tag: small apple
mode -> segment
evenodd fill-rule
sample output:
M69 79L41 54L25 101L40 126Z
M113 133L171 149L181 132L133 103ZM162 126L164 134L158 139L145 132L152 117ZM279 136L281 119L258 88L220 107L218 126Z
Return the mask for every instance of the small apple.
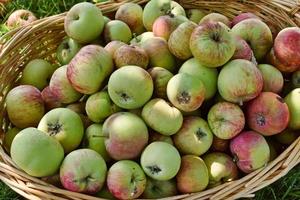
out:
M12 127L14 128L11 128L5 133L3 141L3 146L8 153L10 153L11 146L12 142L15 137L15 136L22 130L16 127Z
M153 132L150 132L149 137L149 143L156 142L154 141L159 141L166 142L172 145L174 145L171 136L162 135L162 134L155 132L151 131Z
M289 145L293 143L298 137L299 135L296 131L288 129L286 129L280 133L275 135L275 139L280 143L285 145Z
M202 18L206 15L206 12L203 10L195 8L190 8L192 9L188 9L186 10L186 14L189 20L197 24L199 23Z
M160 181L152 179L148 177L146 183L146 187L142 195L142 198L149 199L156 199L174 196L178 193L176 183L176 181L172 179L170 180L164 181Z
M300 88L300 70L296 71L292 74L292 84L294 88Z
M271 65L267 64L259 64L258 67L262 74L264 83L263 84L263 91L268 92L280 93L283 87L284 83L284 79L282 74L278 69Z
M56 53L57 58L60 63L60 64L65 65L69 63L74 56L75 56L82 46L76 41L73 39L68 37L63 40L58 47Z
M159 67L155 67L147 70L150 75L151 75L153 82L154 86L154 90L153 95L156 97L164 99L167 99L167 95L166 91L168 82L173 76L173 75L171 72L164 68Z
M211 147L212 151L217 152L227 152L228 149L229 151L229 144L230 140L226 140L218 138L219 137L214 136L213 139L212 145Z
M135 45L136 45L140 46L141 44L142 43L148 39L151 38L155 37L153 33L154 32L145 32L141 34L136 36L134 33L133 37L134 37L130 42L130 44Z
M293 90L284 98L284 100L287 105L289 109L290 114L290 118L289 122L288 127L293 130L297 130L300 129L300 119L299 121L300 113L300 106L299 102L300 98L300 88L297 88Z
M200 25L211 22L220 22L224 24L228 27L230 27L231 24L228 18L225 16L221 14L217 13L210 13L206 15L200 20L199 25Z
M236 49L234 54L231 59L231 60L238 59L243 59L251 61L254 59L254 55L252 50L248 43L243 39L238 36L235 37L236 45Z
M99 197L104 199L113 200L117 200L109 190L107 186L108 185L104 185L101 190L94 195L94 196Z
M26 25L27 25L37 20L36 16L31 12L29 10L19 9L20 10L16 10L12 13L11 13L6 22L7 27L10 29L12 29Z
M49 86L48 86L44 88L41 93L45 106L45 109L48 111L54 108L62 107L63 105L59 100L59 98L51 91Z
M231 22L231 27L235 26L235 25L244 20L252 18L256 19L260 19L258 16L253 13L247 12L246 13L242 13L234 17Z
M129 43L129 42L132 38L132 33L128 25L122 21L118 20L111 20L113 21L109 21L105 26L104 31L104 36L106 43L115 40L121 41L125 43Z
M120 41L115 40L110 42L103 48L111 55L112 59L113 58L115 51L122 46L126 44L125 43Z

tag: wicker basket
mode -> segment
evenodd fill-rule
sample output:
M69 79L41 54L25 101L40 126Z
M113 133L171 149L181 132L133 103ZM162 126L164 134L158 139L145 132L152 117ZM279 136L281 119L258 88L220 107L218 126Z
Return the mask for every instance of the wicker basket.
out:
M36 58L45 58L55 63L55 52L57 47L61 40L65 36L63 24L65 13L58 15L39 20L27 26L12 31L0 39L2 43L6 40L0 53L0 121L2 125L2 129L0 134L2 139L9 124L6 115L4 102L5 96L9 90L13 87L24 65L30 60ZM235 199L243 197L254 197L254 192L263 188L277 180L285 175L300 162L300 137L292 144L280 155L273 161L263 168L256 171L238 180L198 193L181 195L167 198L168 199L211 199L215 200L222 199ZM221 13L231 18L241 12L253 12L263 19L272 29L275 32L285 27L292 26L300 26L300 2L295 0L216 0L183 0L178 2L186 8L200 8ZM69 199L73 199L77 200L82 199L87 200L100 199L94 197L65 190L56 187L40 179L34 178L26 174L15 165L7 154L0 145L0 179L15 191L26 198L31 199L53 199L58 200ZM128 1L123 1L119 0L102 3L97 5L107 15L113 13L119 6ZM147 2L147 0L134 0L130 2L135 2L141 4Z

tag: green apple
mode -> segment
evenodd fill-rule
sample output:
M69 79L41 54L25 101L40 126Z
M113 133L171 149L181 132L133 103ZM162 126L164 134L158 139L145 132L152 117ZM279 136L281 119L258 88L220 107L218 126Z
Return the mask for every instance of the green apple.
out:
M113 21L109 21L105 26L104 31L104 36L106 43L115 40L121 41L125 43L129 43L129 42L132 38L132 33L128 25L122 21L118 20L111 20Z
M289 145L291 144L298 138L299 134L298 135L297 131L286 129L280 133L275 135L275 139L280 143L285 145Z
M57 49L56 54L57 58L60 63L60 64L64 65L68 64L71 60L76 54L79 50L80 50L81 46L78 42L71 38L65 38L60 44Z
M268 92L280 93L283 87L284 83L284 79L282 74L278 69L271 65L267 64L259 64L258 67L262 74L263 78L263 91Z
M173 76L173 75L171 72L164 68L158 67L154 67L147 70L151 76L153 81L154 87L154 96L159 98L166 99L167 99L167 95L166 91L168 82Z
M130 42L130 44L137 45L139 45L140 47L141 43L142 43L148 39L151 38L155 37L153 33L154 32L145 32L141 34L136 36L134 33L133 37L134 37Z
M147 179L146 186L145 190L142 195L142 198L149 199L157 199L169 197L177 195L178 191L177 190L176 181L173 179L165 181L159 181L148 177Z
M16 127L12 127L14 128L11 128L5 133L3 141L3 146L8 153L10 153L10 150L12 142L15 137L15 136L22 130Z
M192 9L187 9L186 12L188 19L193 22L197 24L199 24L200 20L206 15L206 12L203 10L195 8L190 8Z
M295 88L297 89L292 90L284 99L285 102L288 106L290 114L290 119L288 127L293 130L297 130L300 129L300 119L299 121L300 115L300 106L299 102L300 98L300 88Z
M300 70L296 71L292 74L292 84L294 88L300 88Z

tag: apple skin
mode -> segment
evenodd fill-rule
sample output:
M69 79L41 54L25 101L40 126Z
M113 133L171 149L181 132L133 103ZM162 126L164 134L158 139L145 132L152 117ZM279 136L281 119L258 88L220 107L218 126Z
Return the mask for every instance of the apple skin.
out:
M98 37L99 37L103 30L104 26L104 19L101 10L94 5L94 4L86 2L82 2L75 5L68 11L64 21L64 29L67 34L70 38L72 38L80 43L88 43L94 40Z
M235 25L244 20L252 18L259 19L260 19L258 16L253 13L247 12L246 13L242 13L234 17L231 22L231 27L235 26Z
M45 112L44 103L40 91L36 88L30 85L21 85L16 87L9 91L6 97L5 104L6 102L6 107L9 119L12 124L19 128L34 127L38 124L40 120L43 116Z
M106 164L104 160L96 151L89 149L79 149L73 151L66 156L61 165L60 170L60 179L62 184L65 189L75 192L91 194L94 194L101 190L101 189L105 183L105 180L107 172L107 168Z
M86 114L85 110L86 102L82 101L78 101L80 102L77 102L70 104L67 105L66 108L70 109L78 114Z
M282 74L278 69L271 65L267 64L259 64L258 67L262 74L264 83L263 86L263 91L267 92L280 93L283 87L284 83L284 79Z
M69 63L74 56L75 56L82 46L82 45L78 43L78 42L73 39L68 37L63 40L58 47L56 53L57 58L60 63L60 64L65 65Z
M231 60L238 59L243 59L251 61L253 60L254 56L253 52L251 48L247 42L238 36L235 37L236 45L236 49L234 54L231 59Z
M110 168L108 172L107 179L107 185L109 190L116 198L125 200L127 199L131 199L138 198L144 191L146 186L146 182L147 180L145 175L142 169L136 162L129 160L122 160L113 164Z
M142 198L147 199L156 199L174 196L177 195L178 191L177 190L176 181L173 179L165 181L160 181L152 179L148 177L146 183L146 187L142 195Z
M116 50L124 45L126 45L125 43L120 41L115 40L113 41L112 41L108 43L107 44L104 48L111 56L113 59L114 54Z
M15 137L12 142L10 151L11 153L11 157L15 164L28 174L35 177L43 177L52 175L56 173L59 169L61 163L64 157L64 152L63 148L58 141L53 138L34 128L26 128L19 132Z
M11 13L6 22L7 27L10 29L12 29L26 25L27 25L37 20L36 16L31 12L29 10L19 9L20 10L16 10L12 13Z
M211 107L211 108L208 113L208 118L207 116L209 126L214 134L216 136L221 139L231 139L237 135L244 129L245 123L245 117L243 112L241 108L237 105L232 103L226 102L220 102Z
M129 44L136 45L140 46L141 44L142 43L148 39L151 38L155 37L153 33L154 32L145 32L141 34L136 36L134 34L134 38L129 42L131 43Z
M199 25L200 25L211 22L220 22L224 24L228 27L230 27L230 20L225 16L221 14L217 13L210 13L206 15L200 20Z
M64 149L65 153L68 153L77 148L81 142L84 134L84 129L83 124L79 115L73 111L69 109L65 108L57 108L52 110L45 114L39 123L38 130L42 131L48 135L53 137L60 142Z
M291 77L293 88L300 88L300 70L297 70L299 71L295 71L292 75L292 79Z
M253 51L255 57L258 61L262 60L265 56L270 50L272 48L273 42L272 34L270 28L263 22L259 19L251 18L242 21L235 25L231 30L231 32L235 35L239 36L250 44L250 46Z
M167 99L167 95L166 91L168 82L173 76L173 75L171 72L164 68L158 67L154 67L147 70L150 75L151 75L153 82L154 86L154 90L153 95L156 97L164 99Z
M192 155L186 155L182 157L181 162L181 166L179 171L177 175L176 174L177 186L178 190L182 193L188 193L199 192L203 190L208 186L209 180L209 175L207 167L204 161L199 157Z
M198 109L202 104L205 98L206 90L204 85L202 81L195 76L190 75L185 73L179 73L172 77L169 81L167 85L167 95L169 100L174 106L183 111L188 112L194 111Z
M201 64L197 59L193 58L190 59L184 62L180 68L178 73L186 73L194 76L200 79L203 83L205 87L205 100L211 99L215 94L217 90L217 83L218 73L217 69L206 67Z
M230 141L230 149L236 163L239 169L245 173L250 173L264 166L268 163L270 156L270 151L269 146L267 142L263 136L253 131L244 131Z
M262 92L258 97L254 99L247 103L246 108L246 112L245 114L248 125L251 129L256 131L260 133L265 136L275 135L283 131L288 125L290 117L288 106L280 96L274 93L270 92Z
M210 129L207 122L203 119L199 117L191 116L189 117L185 117L181 129L172 137L176 148L184 155L190 154L199 156L203 154L208 151L212 144L213 138L213 134Z
M120 6L115 15L115 19L118 20L120 20L126 23L130 28L132 33L141 34L146 31L143 25L143 8L139 5L138 4L129 2L130 3L124 3L124 4Z
M55 99L56 98L58 102L65 103L72 103L77 101L81 98L82 94L81 94L73 88L67 77L67 70L68 66L67 65L63 65L65 66L60 67L57 69L56 69L51 78L49 84L50 94L51 92Z
M143 120L136 115L128 112L120 112L112 115L106 119L103 125L103 133L106 138L105 143L106 149L108 153L113 159L118 160L131 159L135 158L139 156L146 145L147 145L149 136L147 127ZM119 125L122 124L122 126Z
M103 91L92 94L91 96L89 96L86 102L85 109L88 116L93 122L97 123L102 122L108 117L114 113L121 111L121 109L116 105L111 100L107 91Z
M104 38L106 42L107 43L111 41L116 40L121 41L125 43L129 43L129 42L132 38L132 33L128 25L122 21L118 20L111 20L113 21L109 21L105 26L104 31Z
M288 126L289 128L293 130L297 130L300 129L300 119L299 121L300 113L300 107L299 103L300 95L300 88L297 88L293 90L284 98L284 100L287 105L289 109L290 115L290 120Z
M153 93L153 82L151 77L149 73L145 70L140 67L131 65L132 66L125 66L113 72L109 79L108 84L108 92L110 97L114 103L118 106L122 108L129 109L134 109L142 107L151 97Z
M174 145L173 141L171 137L171 136L162 135L162 134L155 132L151 131L153 132L150 132L149 137L149 143L156 142L154 141L159 141L168 143L172 145Z
M236 49L235 44L234 36L230 31L228 27L224 26L224 24L217 22L207 22L195 28L191 35L190 40L190 48L193 55L199 62L205 66L210 67L218 67L224 65L233 55Z
M63 105L59 100L51 91L49 86L48 86L44 88L41 93L45 106L46 111L48 111L54 108L62 107Z
M115 51L114 56L113 55L114 62L117 68L120 68L127 65L135 65L141 67L145 69L147 68L149 62L149 58L145 50L142 48L138 46L134 45L123 45Z
M274 52L274 48L272 48L268 54L267 53L266 59L268 63L274 66L279 70L282 72L287 73L289 73L294 72L298 70L299 66L295 65L288 65L283 63L275 56Z
M98 91L102 85L105 79L110 75L113 70L113 61L111 56L103 47L96 45L89 45L82 47L69 64L67 68L67 77L74 89L81 93L86 94L92 94Z
M144 150L142 154L140 159L141 165L144 171L147 175L153 179L161 181L165 181L170 180L175 177L179 170L180 169L181 159L180 155L177 149L172 145L165 142L164 142L156 141L158 142L153 142L148 145Z
M8 153L10 153L11 146L12 142L15 137L22 129L16 128L18 127L14 127L12 128L11 128L5 133L3 141L3 146Z
M203 158L204 161L208 169L209 179L209 186L212 187L223 184L223 183L232 181L237 179L238 177L238 169L236 165L231 157L224 153L217 152L213 152L213 153L206 154Z
M42 59L35 59L33 60L32 60L27 64L23 70L21 79L20 80L20 84L23 85L31 85L41 90L47 86L50 78L54 71L55 71L55 67L48 62Z
M263 88L263 78L261 73L254 63L249 61L241 59L237 59L229 62L222 68L219 74L218 79L218 90L221 96L227 101L234 103L238 103L241 105L245 102L255 98L259 95Z
M227 152L229 149L229 144L230 140L226 140L218 138L219 137L214 136L213 139L212 145L211 147L212 151L217 152Z
M206 15L205 11L200 9L194 8L190 9L188 9L186 10L186 14L189 20L197 24L199 23L202 18Z
M176 108L171 105L168 104L165 100L157 98L155 98L146 103L142 111L142 117L146 124L154 130L163 135L169 136L174 134L179 130L182 125L183 119L183 117L180 111Z
M193 22L189 21L185 22L181 23L183 24L178 25L176 29L170 34L168 41L168 45L170 52L178 58L184 60L188 59L188 58L192 57L192 54L189 46L190 38L191 35L193 31L197 26L197 24Z

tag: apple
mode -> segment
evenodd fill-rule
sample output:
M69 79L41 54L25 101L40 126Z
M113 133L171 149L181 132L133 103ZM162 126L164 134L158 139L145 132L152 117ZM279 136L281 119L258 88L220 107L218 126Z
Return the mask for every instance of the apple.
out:
M254 59L255 59L253 53L252 49L251 48L247 42L243 39L238 36L235 37L236 45L236 49L234 54L231 59L231 60L238 59L243 59L251 61Z
M53 95L55 94L51 92L53 91L51 91L49 86L48 86L44 88L41 93L42 97L43 100L45 105L45 109L48 111L54 108L62 107L63 105L59 100L57 96Z
M36 16L30 11L29 10L19 9L20 10L15 10L14 12L10 14L6 22L7 27L10 29L12 29L17 28L22 26L27 25L37 20Z
M280 143L285 145L289 145L293 143L298 137L299 135L296 131L288 129L286 129L280 133L275 135L275 139Z
M294 72L298 70L299 66L295 65L289 65L285 64L278 59L275 55L274 52L274 48L272 48L268 54L267 53L266 59L268 62L270 64L274 66L279 70L282 72L287 73L289 73Z
M105 26L104 31L104 38L106 42L107 43L111 41L116 40L121 41L125 43L129 43L129 42L132 38L132 33L128 25L122 21L118 20L111 20L113 21L109 21Z
M199 25L206 24L204 23L216 22L220 22L224 24L228 27L230 27L230 23L229 19L225 16L221 14L217 13L210 13L206 15L200 20Z
M213 139L212 145L211 147L212 151L217 152L227 152L227 151L229 148L229 144L230 140L226 140L218 138L219 137L214 136Z
M34 127L38 124L40 120L43 116L45 111L43 99L40 91L36 88L30 85L19 85L8 92L5 100L7 113L9 119L12 124L19 128Z
M60 63L60 64L65 65L69 63L74 56L75 56L82 46L82 45L78 43L78 42L71 38L67 37L61 42L57 49L56 54L57 58Z
M81 93L86 94L92 94L98 91L102 85L103 81L108 77L113 70L113 61L111 56L103 47L96 45L88 45L81 48L80 50L71 61L68 65L67 70L67 76L69 81L74 88L76 90Z
M203 10L195 8L190 8L192 9L188 9L186 10L186 14L189 20L197 24L199 23L202 18L206 15L206 12Z
M170 180L175 177L179 170L180 169L181 159L180 155L177 149L172 145L165 142L161 142L157 141L158 142L153 142L148 145L144 150L142 154L140 159L141 165L144 171L150 178L161 181L165 181Z
M31 176L38 177L43 177L52 175L56 173L59 169L61 163L64 157L64 151L60 143L53 138L36 129L31 127L24 129L18 133L15 137L12 142L10 151L12 160L16 165L27 173Z
M146 125L143 120L136 115L128 112L119 112L112 115L108 118L104 122L102 131L105 137L106 137L105 142L106 149L108 153L113 159L118 160L133 159L139 156L144 148L147 144L148 140L148 130ZM119 125L122 124L122 126Z
M234 53L236 48L235 45L235 40L233 34L229 30L229 28L218 22L212 22L208 21L207 23L204 23L196 28L194 30L191 35L190 40L190 48L193 55L199 62L205 66L210 67L218 67L223 65L230 60Z
M120 41L115 40L113 41L112 41L108 43L107 44L104 48L111 56L113 58L115 51L122 46L126 44L125 43Z
M168 104L165 100L157 98L155 98L146 103L142 111L142 117L146 124L154 130L163 135L169 136L175 134L181 127L183 121L183 117L180 111L176 108L171 105Z
M3 140L3 146L8 153L10 153L11 146L12 142L15 137L22 129L16 128L18 127L12 127L14 128L10 128L5 134Z
M113 200L117 200L109 190L107 186L108 185L104 185L101 190L94 195L94 196L99 197L105 199Z
M296 71L292 74L292 78L290 79L293 81L291 81L294 88L300 88L300 70Z
M102 32L104 27L104 19L101 10L95 5L91 3L86 2L82 2L75 5L67 12L64 22L64 29L67 35L71 38L79 42L80 43L88 43L94 40L101 35Z
M300 129L300 119L299 121L300 113L300 106L299 102L300 96L300 88L297 88L293 90L284 98L284 100L288 107L289 108L290 118L289 122L288 127L293 130L297 130Z
M65 107L69 109L70 109L78 114L86 114L85 110L86 102L80 101L75 103L69 104Z
M94 194L101 190L105 182L107 172L107 168L106 164L104 160L96 151L89 149L79 149L73 151L66 156L61 165L60 170L60 179L62 184L65 189L75 192L85 193L90 194Z
M177 175L176 174L177 186L178 190L182 193L188 193L199 192L205 189L207 186L209 182L209 175L207 167L204 162L201 158L193 155L186 155L182 157L181 162L181 166L179 171Z
M129 109L135 109L143 106L151 97L153 93L153 82L151 77L149 73L145 70L140 67L131 65L132 66L125 66L113 72L109 79L108 84L108 92L110 97L114 103L118 106L122 108Z
M154 90L153 95L156 97L164 99L167 99L167 95L166 91L168 82L173 76L173 75L171 72L164 68L158 67L154 67L147 70L150 75L152 78L154 86Z
M50 78L54 71L55 71L55 67L45 60L41 59L33 59L26 65L22 72L22 76L20 80L20 84L25 85L31 85L41 90L47 86Z
M172 179L170 180L165 181L161 181L155 180L151 178L147 178L146 185L146 187L142 195L142 198L149 199L156 199L174 196L177 195L178 191L177 190L176 181Z
M162 134L155 132L151 131L153 132L150 132L149 137L149 143L155 142L156 141L160 141L168 143L172 145L174 145L171 136L162 135Z
M262 74L263 78L263 91L267 92L280 93L283 87L284 83L284 79L282 74L278 69L271 65L267 64L259 64L258 67Z
M130 42L130 44L135 45L136 45L140 46L141 44L142 43L148 39L151 38L155 37L153 33L154 32L145 32L141 34L136 36L134 33L133 36L134 37Z
M235 25L244 20L252 18L257 19L261 19L258 16L253 13L249 12L244 12L246 13L241 13L233 18L231 22L231 27L235 26Z
M107 180L107 185L109 190L116 198L125 200L128 199L132 199L137 198L144 192L146 185L146 177L142 169L136 162L129 160L122 160L113 164L108 171Z

